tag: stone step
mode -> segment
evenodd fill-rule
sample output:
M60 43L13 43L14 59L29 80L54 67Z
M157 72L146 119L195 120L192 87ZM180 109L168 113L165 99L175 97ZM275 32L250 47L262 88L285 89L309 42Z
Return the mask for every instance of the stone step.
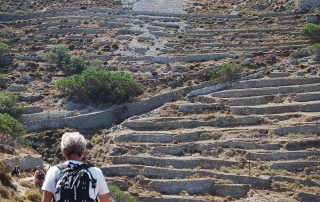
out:
M209 112L216 111L220 111L225 109L225 108L224 104L209 104L195 103L191 103L189 104L183 104L179 105L179 106L178 110L183 113L204 113L206 111L211 111Z
M320 166L320 161L286 161L282 162L276 162L272 163L271 168L271 169L280 170L286 170L292 172L298 172L302 171L306 168L316 167Z
M99 29L77 28L63 28L59 29L52 29L42 30L38 30L33 33L36 35L43 35L48 34L46 35L53 34L105 34L109 31L107 29L97 28Z
M195 44L207 43L212 45L215 43L220 44L250 44L255 43L260 44L267 43L265 44L271 43L275 43L272 41L272 37L276 37L279 42L285 42L283 43L289 42L287 43L298 41L303 42L304 38L298 35L292 36L291 41L289 35L283 35L280 33L271 34L269 33L244 33L240 34L234 33L224 33L220 35L215 35L213 36L209 34L193 34L183 33L177 36L173 36L169 38L166 44L172 44L169 46L173 47L178 45L179 46L181 42L183 42L190 45ZM235 39L231 43L230 39ZM172 33L167 33L170 34Z
M207 194L219 196L230 196L233 198L238 199L246 196L250 189L250 186L246 185L230 184L215 184L213 179L207 178L209 179L197 179L175 180L152 180L148 185L148 189L158 192L162 194L175 194L179 195L182 191L186 191L189 195L203 194Z
M238 98L232 98L218 99L209 95L199 97L197 100L201 101L202 100L207 103L215 102L220 101L229 106L251 106L262 105L270 103L280 103L284 101L285 100L298 102L302 102L315 101L320 100L320 92L312 92L310 93L306 93L288 94L290 95L283 94L279 94L275 96L273 95L261 96L257 96Z
M221 15L217 14L201 14L187 13L183 14L179 13L148 12L137 11L131 10L117 10L106 8L99 8L93 7L87 8L85 12L79 8L71 7L65 8L57 8L30 14L19 14L5 13L0 15L0 19L5 22L6 21L26 20L37 19L46 19L50 17L59 17L63 16L66 18L74 16L89 16L96 17L129 16L142 18L143 17L147 19L154 18L164 19L166 20L171 19L175 19L179 20L182 17L192 22L197 22L197 24L204 24L206 21L208 25L213 23L211 22L221 21L232 21L237 19L241 22L245 20L252 22L261 18L267 17L271 19L278 19L278 21L289 20L295 20L301 18L301 14L296 12L286 13L272 13L262 14L254 17L250 16L241 16L234 14ZM214 21L211 19L215 19Z
M237 117L227 116L221 117L223 116L210 120L212 121L196 120L171 119L167 120L148 119L130 120L123 123L123 126L133 130L147 131L162 130L170 130L182 128L192 128L208 126L215 127L227 127L256 125L262 123L264 119L260 117L256 116L251 116Z
M304 124L304 125L286 126L275 129L274 128L274 133L279 136L285 136L289 134L307 134L320 135L320 126L316 124Z
M230 107L230 111L234 114L239 115L262 114L278 114L283 113L304 112L320 112L320 101L310 101L312 102L296 103L280 103L278 104L276 103L264 105L254 106L234 106Z
M118 57L118 61L150 61L159 64L163 64L177 62L183 62L187 63L198 62L213 61L228 58L236 58L240 56L236 54L228 54L216 53L212 53L210 54L206 54L188 55L171 57L149 56L136 57L134 56L124 56ZM143 33L138 33L141 34Z
M260 153L254 152L249 152L246 156L247 159L257 161L259 160L264 161L270 161L289 160L307 158L313 156L320 156L320 151L284 151L282 152L276 152L268 153L258 152Z
M226 90L218 92L212 94L213 97L227 98L238 97L250 97L255 96L272 95L283 94L296 93L300 93L313 92L320 91L320 84L308 84L304 85L294 85L288 86L270 87L258 88L238 89L234 89Z
M286 36L286 35L295 37L296 36L301 36L301 33L292 31L289 31L285 32L241 32L244 34L259 33L257 34L261 33L271 35L269 34L276 35L281 35L279 34ZM198 33L185 33L186 38L187 37L194 38L213 38L219 36L221 36L222 33L217 33L213 34L209 33L210 34L202 33L204 34ZM236 36L235 32L230 32L232 33L226 32L223 33L225 37L228 36L228 37L232 36Z
M215 139L221 135L217 132L213 132L199 131L187 133L179 133L181 134L167 132L163 133L150 131L150 132L141 133L135 132L121 132L121 134L115 136L114 140L117 142L130 142L151 143L171 143L175 142L177 143L184 142L188 142L199 141L204 140Z
M205 179L195 179L175 180L153 180L147 185L148 189L164 194L174 195L174 194L178 195L183 191L184 191L191 195L200 194L213 194L214 185L214 180L209 178Z
M311 101L320 100L320 92L314 92L312 93L307 93L295 94L297 95L293 97L292 100L298 102L304 102Z
M138 175L139 173L139 169L135 168L130 165L109 165L101 167L101 169L104 175L105 176L109 177L120 176L134 177Z
M299 201L304 202L316 202L320 201L320 195L314 193L300 192L294 197Z
M310 138L308 139L297 140L293 140L289 142L287 142L284 146L284 148L288 150L304 150L310 148L320 148L320 140L319 138L315 139L310 139Z
M183 179L192 178L196 176L199 177L208 178L206 177L213 178L231 181L236 184L248 184L255 188L260 189L266 189L271 187L271 180L268 178L255 177L251 177L243 175L239 175L223 173L213 171L209 170L203 170L179 169L163 168L149 167L148 166L144 168L144 176L148 178L155 179L153 178L162 179Z
M219 29L213 30L215 29L205 30L193 30L195 31L190 30L187 32L185 33L190 34L212 34L210 35L225 33L230 33L234 32L235 33L277 33L275 32L286 33L296 31L295 29L291 28L276 28L278 29L270 28L259 29L255 28L250 28L252 29Z
M185 196L177 196L169 195L153 196L149 196L139 195L139 199L143 202L206 202L209 200L205 199L207 197ZM201 199L202 198L204 199Z
M306 186L310 186L319 187L320 185L320 183L316 182L312 180L307 180L294 177L280 176L273 176L272 179L274 181L285 182L292 183L296 183L301 184Z
M251 41L239 43L229 43L231 44L225 43L191 43L193 44L187 43L183 43L179 42L175 43L170 42L165 44L166 47L179 47L188 45L192 45L193 48L202 48L200 49L209 48L222 48L241 47L245 48L248 47L266 47L270 46L275 47L281 46L298 45L306 45L307 43L307 41L293 41L293 40L290 42L286 42L270 43L266 43L265 41L260 43L252 42Z
M238 164L238 162L226 160L221 160L212 158L202 157L178 157L180 158L172 157L162 157L142 156L124 155L122 156L116 156L112 157L112 163L115 164L128 164L141 165L161 167L172 167L180 169L184 168L189 169L197 168L210 169L217 169L223 166L228 167L233 166Z
M252 142L248 141L234 140L220 140L222 141L216 140L218 141L207 141L191 143L181 145L165 146L157 146L151 149L151 153L156 154L161 154L179 156L183 155L186 153L198 153L207 152L213 149L218 148L234 148L248 150L276 150L280 149L280 144L278 143L266 143L260 142L262 143L252 141Z
M186 50L185 48L181 47L177 49L172 49L164 48L166 49L161 49L161 52L165 54L185 54L189 55L193 53L194 53L196 49L198 54L209 54L213 52L219 52L217 53L226 52L230 52L234 53L238 52L238 51L242 53L245 49L236 47L216 48L215 49L211 48L204 48L192 49ZM276 47L272 46L266 47L247 47L245 50L247 52L269 52L271 51L277 54L277 52L283 53L283 51L302 48L306 46L304 45L292 45L290 46L280 46Z
M292 86L307 84L318 84L320 81L320 77L315 77L311 76L309 77L297 77L277 78L271 78L255 79L243 81L236 82L230 87L233 89L242 89L255 88L272 87L285 86L289 86L294 85Z

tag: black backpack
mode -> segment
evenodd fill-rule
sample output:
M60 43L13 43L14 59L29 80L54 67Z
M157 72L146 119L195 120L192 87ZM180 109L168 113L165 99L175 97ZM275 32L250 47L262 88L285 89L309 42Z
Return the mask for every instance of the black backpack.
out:
M61 176L57 179L56 184L56 190L55 194L57 197L56 202L93 202L96 200L90 197L90 189L95 189L96 187L97 180L93 178L92 174L90 173L88 169L94 166L87 164L81 164L81 165L69 163L69 164L63 163L56 166L61 170Z

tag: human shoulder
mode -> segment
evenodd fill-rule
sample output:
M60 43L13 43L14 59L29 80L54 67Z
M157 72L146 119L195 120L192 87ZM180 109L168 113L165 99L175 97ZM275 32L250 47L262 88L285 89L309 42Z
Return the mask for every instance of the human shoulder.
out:
M89 171L94 175L98 177L104 178L104 176L102 170L100 168L93 166L89 168Z
M92 165L89 169L95 172L102 173L102 170L100 168L93 166Z
M47 172L46 175L55 175L61 172L60 171L60 170L57 166L57 165L50 167Z

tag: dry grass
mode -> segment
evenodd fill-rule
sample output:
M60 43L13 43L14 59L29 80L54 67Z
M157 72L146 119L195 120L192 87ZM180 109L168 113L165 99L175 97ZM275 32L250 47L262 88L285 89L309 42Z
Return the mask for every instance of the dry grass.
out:
M12 185L12 178L9 174L4 172L0 172L0 183L5 187L11 187Z
M17 196L17 195L13 189L9 187L7 187L3 186L0 182L0 201L3 202L13 202L11 201L19 202L23 202L24 200L19 196Z
M273 187L289 189L292 190L301 191L301 190L318 194L320 194L320 187L315 187L307 186L297 183L299 182L293 183L284 182L274 181L272 184Z
M213 181L217 184L233 184L233 181L229 180L220 179L216 179Z
M29 181L21 181L20 184L21 186L31 189L35 189L36 188L34 184Z
M285 170L279 170L263 169L251 168L250 173L252 175L257 176L262 175L275 176L279 175L284 176L296 176L296 174L289 172ZM241 168L234 166L230 167L222 167L218 170L225 172L226 173L231 173L241 175L249 175L249 169L247 168Z
M27 199L33 202L41 202L42 196L41 191L38 189L30 189L26 191L25 195Z

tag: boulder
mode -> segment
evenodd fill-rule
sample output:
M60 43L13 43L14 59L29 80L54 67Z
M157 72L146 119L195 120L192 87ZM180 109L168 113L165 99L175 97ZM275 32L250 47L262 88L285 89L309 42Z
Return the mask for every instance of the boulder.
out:
M31 114L43 112L43 109L39 106L29 106L22 108L21 111L22 114Z
M34 155L24 154L22 155L16 156L10 155L6 155L4 158L0 159L0 163L1 162L8 165L11 169L12 168L15 166L20 166L22 172L23 171L31 171L36 168L36 166L44 167L43 166L43 161L41 155Z
M276 56L272 54L268 54L268 56L266 58L266 62L270 64L275 64L277 61L277 57Z
M13 60L14 59L10 56L0 56L0 66L7 66L12 64Z
M311 55L310 51L307 49L301 49L303 50L299 50L295 52L292 54L291 53L291 57L296 59L301 58L307 57Z
M306 17L306 22L309 23L317 24L320 23L320 15L311 15Z
M0 86L2 86L10 83L13 82L10 78L0 78Z
M25 74L21 76L19 80L20 80L21 83L26 84L27 84L34 80L34 78L28 74Z
M8 89L9 91L16 92L26 91L28 89L23 85L12 84Z
M245 58L241 64L242 66L253 67L255 64L254 59L250 58Z
M303 12L311 12L315 10L316 8L320 7L320 1L318 0L299 0L298 4L298 8Z

